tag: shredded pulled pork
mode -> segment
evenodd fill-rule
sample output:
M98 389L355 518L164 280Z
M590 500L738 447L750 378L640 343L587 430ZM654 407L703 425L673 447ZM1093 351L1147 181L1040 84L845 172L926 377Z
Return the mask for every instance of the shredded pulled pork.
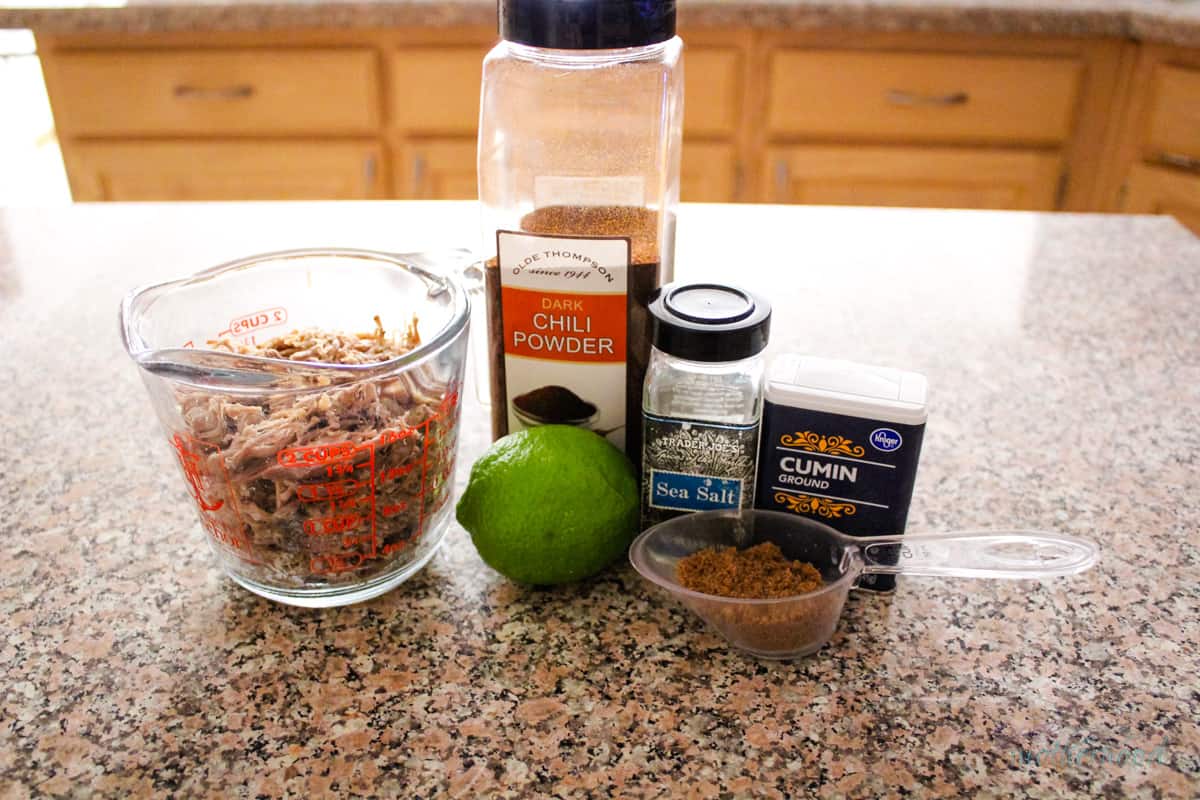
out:
M297 376L295 390L253 397L180 388L178 396L185 432L202 474L201 488L212 495L206 502L198 493L202 520L216 542L240 559L239 573L268 585L301 588L360 583L393 571L416 557L415 547L430 517L444 510L450 495L457 430L458 390L430 365L421 366L349 383L322 385L309 376ZM377 316L375 331L364 335L314 329L298 330L252 346L225 340L210 342L212 349L298 361L341 364L375 363L403 355L420 344L415 316L400 336L388 336ZM232 494L233 503L218 503L218 498Z
M380 362L405 354L419 345L418 320L414 314L403 333L397 337L388 337L379 316L373 317L377 327L374 332L353 334L326 331L316 328L298 329L259 345L239 344L228 338L208 341L210 348L246 355L254 355L296 361L349 365Z

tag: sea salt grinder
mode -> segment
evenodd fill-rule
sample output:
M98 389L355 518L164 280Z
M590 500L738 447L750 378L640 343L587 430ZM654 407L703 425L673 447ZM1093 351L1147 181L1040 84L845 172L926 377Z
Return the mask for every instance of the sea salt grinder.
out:
M762 354L768 342L771 309L767 299L736 287L707 283L664 286L650 305L653 344L643 394L642 528L684 513L725 508L749 508L753 503L759 433L763 402L764 361Z

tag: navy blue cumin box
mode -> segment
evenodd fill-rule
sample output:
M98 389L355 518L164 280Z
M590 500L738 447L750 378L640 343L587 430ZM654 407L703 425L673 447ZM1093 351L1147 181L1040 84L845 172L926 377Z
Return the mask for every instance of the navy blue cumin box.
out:
M768 373L760 445L755 508L789 512L813 518L851 536L890 535L904 533L925 428L927 380L918 373L786 353L773 360ZM861 587L887 593L895 589L894 575L871 575L863 577Z

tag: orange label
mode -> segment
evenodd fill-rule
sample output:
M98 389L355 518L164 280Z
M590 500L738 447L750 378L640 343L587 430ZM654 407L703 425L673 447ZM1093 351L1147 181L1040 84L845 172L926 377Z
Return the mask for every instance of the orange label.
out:
M547 360L586 363L624 363L626 356L626 330L627 302L625 294L583 294L550 292L504 286L502 290L502 316L505 339L504 353L510 355Z

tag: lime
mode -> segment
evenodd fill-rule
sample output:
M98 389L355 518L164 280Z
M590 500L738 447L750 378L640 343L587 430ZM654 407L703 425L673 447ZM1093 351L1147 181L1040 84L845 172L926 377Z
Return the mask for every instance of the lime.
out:
M486 563L513 581L537 586L574 582L594 574L625 553L636 531L640 495L632 466L620 450L598 434L573 426L549 425L510 434L495 442L473 466L467 487L457 506L456 515Z

